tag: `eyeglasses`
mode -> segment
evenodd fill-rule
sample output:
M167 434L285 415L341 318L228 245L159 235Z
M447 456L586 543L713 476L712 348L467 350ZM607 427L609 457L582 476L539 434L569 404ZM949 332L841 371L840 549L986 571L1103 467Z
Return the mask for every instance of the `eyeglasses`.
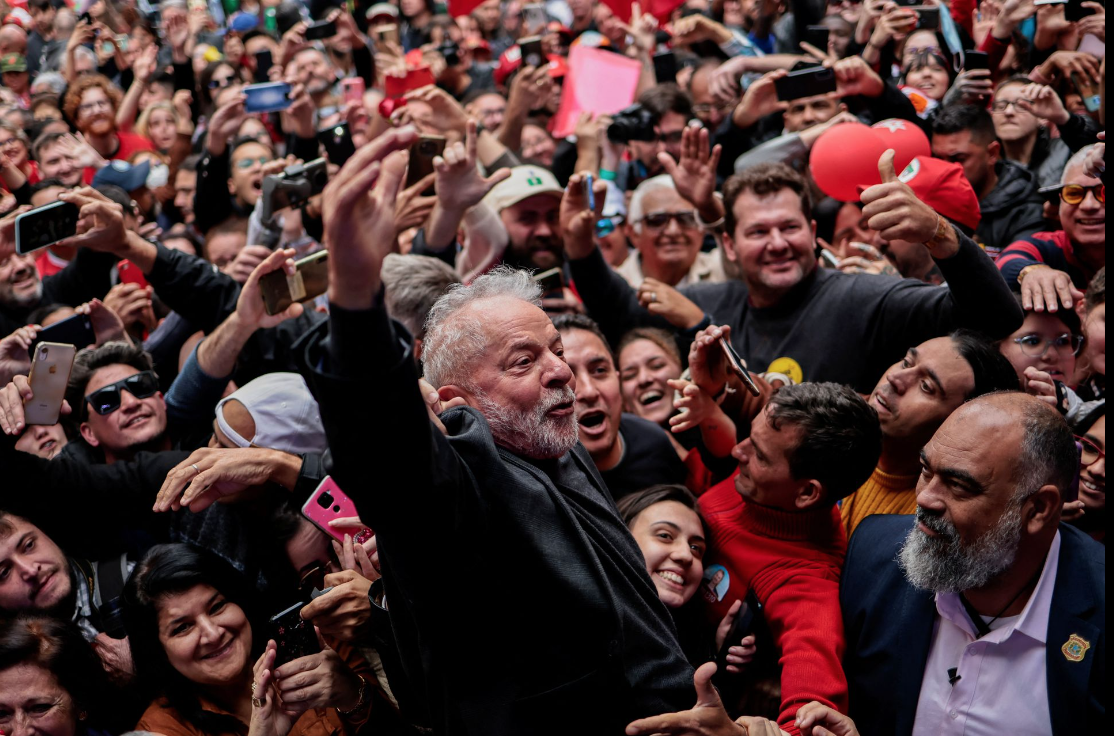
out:
M233 82L233 77L229 75L229 77L213 78L208 82L208 89L213 90L223 88L228 86Z
M262 166L273 161L268 157L263 156L256 158L246 158L238 160L235 165L238 169L247 170L257 163Z
M18 138L13 137L2 141L0 141L0 148L7 148L11 146L19 144L20 142Z
M623 223L624 219L623 215L615 215L610 217L605 217L598 220L595 225L595 236L601 238L611 234Z
M1072 355L1078 354L1083 342L1082 336L1065 333L1049 340L1044 340L1039 335L1030 334L1012 340L1019 345L1023 353L1031 357L1043 358L1051 347L1058 352L1066 349L1070 351Z
M1059 190L1059 196L1066 204L1077 205L1083 202L1088 192L1092 193L1098 203L1105 205L1105 184L1100 184L1088 186L1077 184L1067 184L1061 186Z
M907 57L912 57L924 53L938 54L942 51L936 44L931 46L919 47L906 47L903 54Z
M656 133L654 140L654 142L659 142L665 144L677 144L682 142L684 130L679 130L667 133Z
M1012 105L1014 108L1015 112L1029 113L1030 112L1019 105L1020 99L1016 100L997 100L992 103L991 107L991 111L995 113L1000 113L1004 112Z
M649 228L654 230L663 229L669 224L670 220L675 220L680 227L685 228L692 228L696 227L695 211L691 210L686 211L672 212L658 212L645 215L639 222L643 223Z
M1082 449L1080 461L1081 467L1088 467L1096 462L1100 459L1105 457L1105 452L1101 449L1091 440L1082 436L1075 436L1076 441L1080 443Z
M122 391L126 390L137 399L142 399L150 397L158 391L158 379L154 372L148 370L133 375L103 387L85 396L85 400L93 411L99 415L104 416L113 412L120 408L122 400Z
M98 109L112 109L111 101L106 100L96 100L98 101L80 104L77 109L79 113L85 113L94 111Z
M736 106L736 102L722 102L724 103L712 104L694 104L692 107L694 113L698 115L708 113L714 111L725 112L732 109Z

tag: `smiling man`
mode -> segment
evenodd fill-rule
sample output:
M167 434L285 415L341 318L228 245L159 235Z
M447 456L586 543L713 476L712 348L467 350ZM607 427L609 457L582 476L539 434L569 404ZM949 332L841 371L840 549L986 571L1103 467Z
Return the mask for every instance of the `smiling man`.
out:
M1039 399L1019 392L1000 392L972 400L952 413L922 449L916 516L875 516L862 522L849 547L840 591L847 641L844 665L850 687L851 714L863 734L941 734L960 728L966 733L1055 734L1092 732L1106 724L1105 637L1105 548L1077 529L1061 523L1061 507L1078 473L1079 459L1073 434L1057 411Z
M661 483L680 484L686 480L687 470L662 427L648 420L622 412L623 404L620 379L612 353L597 325L584 315L560 315L553 320L562 338L566 361L574 375L579 439L593 460L613 497L618 500L629 494Z
M948 416L965 401L995 391L1018 390L1017 374L995 345L976 333L960 329L947 337L935 338L909 349L903 359L889 368L868 398L868 402L878 413L883 439L882 452L874 472L865 484L842 502L840 511L848 539L862 520L871 514L910 514L916 510L916 486L920 470L920 450Z

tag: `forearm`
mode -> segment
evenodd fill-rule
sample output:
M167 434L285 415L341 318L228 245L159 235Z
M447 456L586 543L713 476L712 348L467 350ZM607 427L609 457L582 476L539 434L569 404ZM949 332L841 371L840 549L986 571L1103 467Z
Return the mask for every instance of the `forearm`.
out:
M959 244L954 255L942 259L934 257L948 285L954 320L960 324L983 332L991 338L1005 337L1021 325L1024 315L1005 280L989 256L969 238L957 232Z
M662 318L653 316L640 305L636 293L622 277L608 266L598 248L594 247L586 257L567 260L576 287L590 316L596 320L607 339L614 345L630 328L646 325L657 326L672 332L675 328Z
M139 99L146 84L137 77L135 77L123 99L116 115L116 124L118 129L125 130L131 130L135 120L138 110Z
M711 415L699 424L702 440L709 453L718 458L728 457L736 444L736 428L734 422L717 406Z
M216 270L208 261L182 252L147 244L155 249L155 257L150 269L140 266L162 301L199 329L207 333L216 329L235 309L241 286L228 275Z
M508 147L488 131L485 130L480 132L477 138L477 158L486 171L490 172L492 167L497 160L509 151Z
M226 377L231 375L235 367L238 357L244 346L255 332L254 326L245 324L239 317L238 313L234 312L200 344L197 350L197 360L199 368L208 376L219 377Z
M577 156L573 171L578 172L587 171L597 175L600 167L599 146L595 138L577 139Z
M495 133L495 138L510 151L519 151L521 147L521 134L526 123L529 112L526 105L519 103L517 99L510 101L505 112L503 121Z
M441 251L454 243L465 212L443 207L439 199L433 209L424 230L425 240L429 249L436 251Z
M200 348L203 342L192 351L168 390L165 397L168 416L176 422L194 424L211 421L214 409L228 385L230 371L223 373L211 373L203 369L200 362Z

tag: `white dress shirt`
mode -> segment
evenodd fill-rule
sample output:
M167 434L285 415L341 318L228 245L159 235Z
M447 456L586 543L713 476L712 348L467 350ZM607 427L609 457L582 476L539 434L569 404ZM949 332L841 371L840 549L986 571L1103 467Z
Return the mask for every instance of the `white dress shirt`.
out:
M913 736L999 736L1006 733L1015 736L1050 734L1052 729L1048 701L1045 649L1050 609L1057 571L1061 537L1057 532L1050 547L1038 583L1020 615L998 619L990 625L991 631L980 639L957 593L941 593L936 596L937 616L917 706ZM949 671L954 667L959 678L954 685L949 683Z

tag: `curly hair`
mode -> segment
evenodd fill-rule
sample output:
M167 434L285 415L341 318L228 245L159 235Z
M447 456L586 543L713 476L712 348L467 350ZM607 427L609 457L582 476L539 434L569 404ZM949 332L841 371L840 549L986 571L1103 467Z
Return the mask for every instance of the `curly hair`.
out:
M99 74L88 74L81 76L70 85L63 99L63 112L69 120L76 122L77 118L77 112L84 94L88 90L95 87L101 88L108 98L113 107L113 116L121 103L123 95L119 89L113 85L107 77Z

